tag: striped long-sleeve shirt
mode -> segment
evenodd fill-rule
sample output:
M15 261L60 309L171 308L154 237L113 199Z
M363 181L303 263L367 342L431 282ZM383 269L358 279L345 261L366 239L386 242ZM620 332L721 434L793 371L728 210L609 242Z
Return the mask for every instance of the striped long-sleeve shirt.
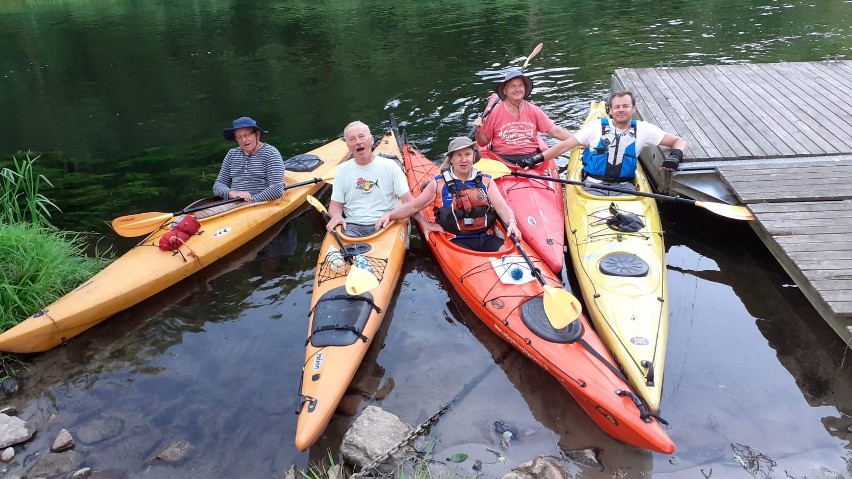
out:
M221 169L213 187L213 194L226 199L231 190L247 191L251 193L253 202L273 200L282 197L284 190L284 179L285 169L282 156L276 148L265 143L251 155L246 155L239 147L230 149L223 161Z

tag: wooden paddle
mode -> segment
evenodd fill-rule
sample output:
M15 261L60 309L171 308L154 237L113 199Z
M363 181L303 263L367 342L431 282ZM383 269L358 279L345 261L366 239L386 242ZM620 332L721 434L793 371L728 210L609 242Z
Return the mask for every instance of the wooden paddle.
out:
M345 247L337 231L333 229L331 232L339 247L340 253L344 255L344 259L350 264L350 268L346 278L345 287L346 292L351 295L358 295L376 288L379 284L375 275L357 265L354 260L353 256ZM322 203L313 196L307 195L307 201L322 214L327 223L329 219L328 212Z
M536 45L536 46L527 58L521 68L522 71L527 67L532 59L542 50L543 46L543 42ZM484 120L491 112L497 105L500 101L498 96L484 112L481 118ZM472 127L467 136L472 138L475 132L478 127ZM493 97L497 94L492 94Z
M556 288L547 284L544 280L539 269L534 264L514 234L511 234L510 238L529 266L533 275L540 283L544 291L543 299L545 314L552 326L556 329L563 329L580 316L582 308L577 298L563 288Z
M190 207L172 213L156 212L149 212L123 216L114 219L111 224L115 232L121 236L126 237L138 237L152 232L158 229L163 223L172 218L177 216L223 205L236 202L243 201L242 198L233 198L219 202ZM328 182L335 177L336 168L320 178L316 178L296 183L289 185L285 185L284 190L317 183L323 181Z
M737 220L755 220L754 216L746 207L714 202L698 201L682 197L651 193L630 189L611 186L595 183L578 181L513 171L505 163L485 158L476 163L476 168L490 175L494 178L498 178L509 175L530 178L610 191L621 192L632 195L652 198L660 200L688 204L706 209L718 215Z
M524 70L529 64L532 59L533 58L542 50L543 46L543 42L542 42L537 45L536 46L531 53L527 58L521 68L521 70Z

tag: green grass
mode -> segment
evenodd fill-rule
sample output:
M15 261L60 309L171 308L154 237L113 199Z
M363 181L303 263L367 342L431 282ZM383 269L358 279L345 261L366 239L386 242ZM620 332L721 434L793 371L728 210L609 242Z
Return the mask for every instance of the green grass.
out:
M437 442L434 438L430 438L426 447L426 450L421 453L410 468L401 466L397 472L396 479L474 479L476 476L466 476L458 473L442 461L437 461L432 458ZM318 463L311 464L307 471L299 471L304 479L328 479L327 471L331 468L339 464L329 450L327 457L322 460Z
M81 234L61 231L51 226L50 219L53 211L59 211L58 207L40 192L43 188L53 186L43 175L36 175L33 166L35 159L28 156L23 161L13 157L14 168L3 168L0 172L0 261L3 266L0 270L0 332L5 331L65 294L100 270L105 264L104 254L98 254L92 258L85 254L86 245ZM20 359L8 354L0 354L0 381L20 368Z

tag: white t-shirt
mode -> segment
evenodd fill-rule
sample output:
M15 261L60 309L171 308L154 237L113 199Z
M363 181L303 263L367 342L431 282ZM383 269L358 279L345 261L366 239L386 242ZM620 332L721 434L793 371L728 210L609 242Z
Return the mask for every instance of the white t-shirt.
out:
M665 131L653 124L637 119L635 149L637 155L648 146L655 146L659 145L665 135ZM599 120L585 125L573 135L580 144L590 148L594 148L598 146L601 138L601 124ZM614 129L615 133L619 134L626 130L616 129L610 118L610 126Z
M334 178L331 200L342 204L344 216L347 222L365 225L372 225L384 214L390 211L400 204L399 197L404 195L410 191L403 171L395 161L381 157L374 157L370 163L364 166L358 165L354 160L350 160L339 166Z

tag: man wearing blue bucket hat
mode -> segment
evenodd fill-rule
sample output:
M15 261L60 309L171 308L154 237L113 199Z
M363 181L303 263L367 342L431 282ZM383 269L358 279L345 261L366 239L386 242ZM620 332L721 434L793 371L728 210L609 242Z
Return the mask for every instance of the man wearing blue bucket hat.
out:
M284 190L284 179L285 169L283 159L280 153L275 147L261 141L261 135L268 133L259 126L255 120L249 117L241 117L233 121L232 128L224 129L222 134L226 140L237 142L237 147L230 149L224 158L222 166L213 187L213 193L222 198L241 198L245 201L257 202L273 200L282 197ZM240 202L224 206L238 206Z

